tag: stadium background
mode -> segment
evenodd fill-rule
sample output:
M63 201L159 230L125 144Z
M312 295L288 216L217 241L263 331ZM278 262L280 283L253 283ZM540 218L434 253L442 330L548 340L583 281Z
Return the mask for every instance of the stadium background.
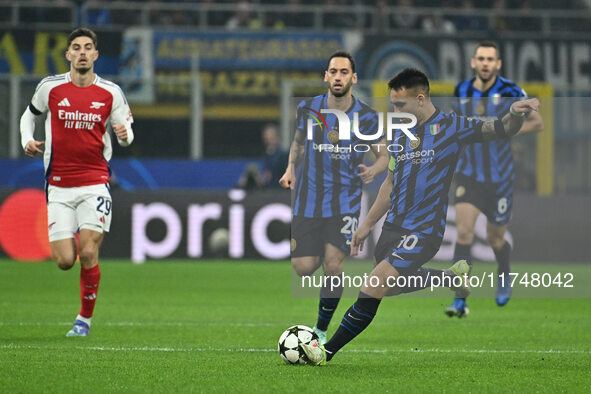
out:
M590 276L587 248L591 231L591 136L589 132L591 80L591 2L587 0L373 0L133 1L0 1L0 392L368 392L368 388L381 392L589 392L591 348ZM531 95L540 96L547 128L541 134L516 138L513 145L518 161L518 188L510 233L514 244L513 269L521 276L542 272L553 280L551 288L526 288L528 281L520 281L508 306L498 308L491 287L471 298L469 319L447 319L442 312L451 299L448 289L385 299L371 326L324 368L286 366L277 355L277 338L291 324L313 325L318 303L318 288L299 298L288 261L289 193L275 190L236 190L237 180L251 162L262 164L261 128L269 122L279 123L284 146L289 145L294 97L317 94L328 54L341 46L355 54L361 82L354 93L383 106L384 80L401 67L416 66L430 73L436 97L448 95L456 80L472 76L468 65L474 44L483 38L499 41L504 64L502 74L524 85ZM41 160L25 159L19 142L18 121L38 81L47 74L68 71L63 55L69 31L85 24L98 32L100 56L95 71L122 84L135 116L136 139L130 149L115 148L113 166L118 182L113 191L114 221L101 251L102 279L90 337L64 338L80 305L79 268L64 272L49 261ZM451 206L445 240L436 267L447 268L453 249L455 225ZM213 254L208 241L219 228L229 228L230 244L227 253ZM480 224L473 253L478 260L493 260ZM496 264L474 264L474 277L493 272ZM348 260L344 268L365 272L372 264L362 259L358 264ZM348 297L340 303L334 319L339 319L352 300ZM567 278L562 272L573 276L573 288L562 287ZM43 139L43 127L39 121L36 138ZM378 183L368 189L369 201ZM339 325L333 320L329 334Z
M68 66L63 56L68 31L81 24L95 29L99 36L100 59L96 64L96 72L121 84L131 104L137 138L129 150L116 146L112 165L116 178L113 231L101 251L103 257L127 258L140 263L146 259L215 257L207 243L216 228L229 228L229 258L285 259L289 253L289 193L274 190L234 191L241 174L251 161L261 165L263 150L260 134L265 123L279 123L284 147L289 147L294 97L310 96L323 90L321 80L327 56L339 47L351 51L357 59L360 83L355 93L363 97L385 96L382 82L402 67L415 66L425 70L434 82L434 95L450 95L454 82L473 75L468 63L476 43L485 38L499 42L503 61L502 75L523 84L530 94L541 98L547 128L540 135L522 137L514 142L518 172L516 207L510 229L517 261L588 261L584 246L591 227L588 211L591 193L591 135L588 130L591 83L591 52L589 6L586 1L552 2L514 1L452 1L440 2L430 1L402 2L315 1L260 1L251 2L53 2L49 1L0 3L0 216L0 255L20 260L43 260L49 257L44 225L42 161L23 158L18 131L18 121L39 79L48 74L65 72ZM453 210L450 210L450 224L440 259L450 259L454 233ZM493 259L480 226L475 254L481 260ZM40 121L36 136L42 140L43 129ZM367 192L370 196L377 190L377 181Z

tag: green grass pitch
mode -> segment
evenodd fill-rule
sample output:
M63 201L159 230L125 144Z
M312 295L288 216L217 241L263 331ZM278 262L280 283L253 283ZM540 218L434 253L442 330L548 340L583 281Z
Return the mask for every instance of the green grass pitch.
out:
M64 273L51 263L29 264L0 259L0 392L358 392L587 392L591 386L591 300L587 298L514 298L503 308L498 308L490 297L470 299L471 315L466 319L450 319L442 313L451 298L385 298L371 326L346 347L326 367L286 366L276 352L277 340L284 329L293 324L314 325L318 299L291 298L291 268L287 262L265 262L165 261L134 265L127 261L101 261L102 279L90 338L64 338L79 308L78 267ZM341 302L330 328L332 333L354 299L348 298ZM562 265L575 271L581 267Z

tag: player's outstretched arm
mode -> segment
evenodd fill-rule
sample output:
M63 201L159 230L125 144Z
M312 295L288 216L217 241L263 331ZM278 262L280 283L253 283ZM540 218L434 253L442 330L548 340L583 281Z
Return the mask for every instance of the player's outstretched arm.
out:
M301 130L297 130L295 135L294 140L291 145L289 155L288 165L282 177L280 178L279 183L283 188L288 189L293 189L295 184L295 166L303 156L304 148L304 135Z
M484 141L488 141L515 136L523 126L525 117L533 111L538 112L539 106L539 100L535 98L530 99L518 101L512 104L510 108L510 112L500 121L487 121L483 123L482 129L482 133Z
M369 235L375 225L378 221L388 210L390 206L390 195L393 185L393 173L390 170L380 188L378 195L374 203L370 209L366 217L357 230L353 235L351 243L351 256L356 256L359 252L363 250L364 241Z
M359 171L358 175L361 179L364 184L368 184L372 182L376 176L383 172L387 168L389 159L389 155L387 149L387 142L385 137L376 144L372 144L371 148L376 157L375 162L369 167L362 164L358 165Z

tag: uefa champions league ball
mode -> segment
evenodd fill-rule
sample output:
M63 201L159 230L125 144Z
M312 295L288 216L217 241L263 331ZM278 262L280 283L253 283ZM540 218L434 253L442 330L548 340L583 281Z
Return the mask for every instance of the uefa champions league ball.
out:
M284 331L280 337L278 343L278 351L283 361L288 364L306 364L308 360L307 357L299 345L302 343L307 344L311 344L315 341L318 341L318 337L311 328L303 325L295 325Z

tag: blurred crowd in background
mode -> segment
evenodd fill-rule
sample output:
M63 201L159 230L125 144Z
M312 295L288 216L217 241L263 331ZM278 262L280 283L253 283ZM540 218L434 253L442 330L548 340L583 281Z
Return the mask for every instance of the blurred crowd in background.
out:
M486 31L493 32L516 31L535 31L543 29L543 20L535 13L542 11L589 10L589 2L585 0L490 0L373 0L369 1L353 0L242 0L238 1L188 0L167 0L149 1L132 4L119 0L107 0L99 2L80 1L40 0L38 4L56 6L74 4L79 7L78 18L90 25L109 25L142 24L137 15L137 4L150 8L148 24L186 26L234 29L301 29L321 26L326 29L371 29L379 31L401 29L440 33L452 33L460 31ZM23 22L67 22L68 17L59 8L31 7L22 10L19 20ZM552 30L575 30L582 29L591 22L585 18L574 20L567 18L563 21L553 22Z

